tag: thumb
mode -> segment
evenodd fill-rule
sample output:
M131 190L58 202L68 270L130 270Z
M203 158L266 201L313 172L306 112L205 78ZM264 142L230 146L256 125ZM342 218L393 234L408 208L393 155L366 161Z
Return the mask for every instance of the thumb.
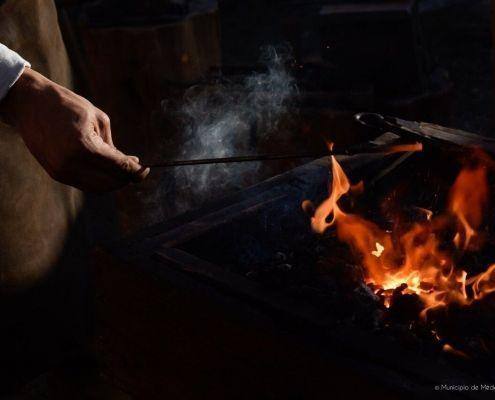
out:
M150 171L150 169L141 165L138 157L127 155L115 148L107 145L100 147L97 154L98 162L107 173L119 180L137 182L141 181L146 178Z
M150 168L141 165L138 157L132 156L128 156L124 155L125 158L121 161L123 163L122 168L125 172L130 177L132 181L137 182L144 180L150 172Z

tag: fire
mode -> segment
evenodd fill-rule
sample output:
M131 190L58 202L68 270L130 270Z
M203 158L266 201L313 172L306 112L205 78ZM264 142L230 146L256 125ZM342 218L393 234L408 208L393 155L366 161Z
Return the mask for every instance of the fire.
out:
M426 217L425 221L415 223L405 231L385 231L376 224L358 215L345 212L339 204L339 200L352 191L352 185L335 157L331 158L332 181L329 197L317 207L311 219L311 226L314 231L321 234L331 227L335 229L339 240L348 244L358 256L366 272L366 283L373 287L384 299L384 304L389 307L391 293L394 289L404 288L403 293L417 294L425 305L421 314L426 319L428 310L454 303L468 305L495 291L495 263L478 275L469 277L467 272L454 264L455 252L476 250L479 244L478 229L482 223L489 196L486 170L483 166L467 167L460 172L449 193L447 212L441 215L435 215L429 210L424 210ZM445 246L445 236L454 225L455 232L449 240L453 242L453 246Z
M376 250L372 251L372 255L373 255L378 258L382 255L383 251L385 248L378 242L376 242Z
M338 202L342 196L349 192L351 186L341 166L336 162L335 157L332 156L332 177L333 175L332 186L330 192L330 196L318 207L311 221L313 230L318 233L323 233L324 231L335 223L339 216L344 216L345 214L339 209ZM330 215L332 219L328 222L327 220Z
M459 224L458 231L454 239L456 246L465 250L469 248L476 236L476 230L482 222L483 212L488 201L488 189L486 173L486 169L480 167L476 168L471 168L462 170L459 175L451 190L449 204L449 211L456 216Z

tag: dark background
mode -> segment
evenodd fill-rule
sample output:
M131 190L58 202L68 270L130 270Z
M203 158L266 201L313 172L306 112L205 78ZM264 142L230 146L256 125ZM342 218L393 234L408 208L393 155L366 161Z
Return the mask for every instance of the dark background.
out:
M365 139L351 124L353 112L371 110L411 119L425 120L494 137L494 81L491 2L486 0L448 1L423 0L418 2L420 11L417 23L422 29L422 55L428 55L426 88L420 88L411 57L411 41L408 35L408 19L399 20L390 31L373 22L370 29L377 37L361 31L362 25L347 24L337 18L338 27L329 22L315 22L322 7L350 2L293 0L283 1L245 0L203 1L73 1L58 1L61 27L75 73L78 92L86 96L111 116L115 143L126 152L138 155L146 162L192 156L182 152L189 138L184 136L180 119L174 118L188 89L198 86L209 90L211 67L235 67L250 76L259 66L260 46L290 42L297 63L312 65L303 69L300 85L302 92L315 95L311 104L304 104L296 115L300 121L297 130L307 122L311 133L321 134L330 131L336 141L359 142ZM208 191L197 193L194 171L179 180L175 171L155 170L145 182L108 195L90 196L88 203L89 232L96 247L105 246L196 208L294 167L294 163L258 165L256 175L248 169L231 172L213 169L211 177L218 178ZM69 394L75 385L83 385L87 397L129 398L115 386L111 389L100 381L93 369L88 378L83 364L74 371L50 372L32 384L33 392L42 393L49 387L60 385ZM275 152L280 150L279 135L247 149L233 147L239 152ZM328 33L327 28L338 34L344 32L335 43L337 50L325 58L320 51ZM292 129L292 118L282 121L281 136ZM296 138L291 137L283 143L287 147L299 145ZM136 282L131 281L128 288L131 294ZM394 38L390 51L385 42ZM348 63L354 56L359 61ZM108 279L114 285L114 275Z
M256 71L262 46L288 44L293 50L295 62L306 66L295 71L301 93L320 98L314 107L314 99L303 107L303 115L309 114L312 133L332 132L332 141L360 142L365 138L350 123L353 112L375 111L410 119L427 121L490 136L494 133L493 106L492 17L490 0L435 0L376 2L359 1L353 2L293 0L263 1L208 0L174 1L166 0L132 1L101 0L97 1L59 1L61 27L76 75L79 91L108 113L112 121L114 139L118 146L150 163L166 159L194 158L194 153L184 153L188 138L184 137L183 128L173 112L179 108L186 92L192 87L208 87L212 68L239 68L246 77ZM98 239L125 236L258 182L294 166L296 164L267 163L253 167L260 173L236 171L234 167L226 174L219 170L214 190L194 193L196 170L183 169L186 179L177 179L177 171L155 170L145 184L105 198L115 211L111 219L106 212L94 230ZM365 24L338 16L321 17L321 11L327 7L354 4L358 6L377 3L402 7L413 4L417 7L415 19L404 13L388 13L375 19L364 16ZM298 147L282 133L276 138L264 141L251 149L239 147L228 155L274 152ZM414 20L414 29L420 31L420 46L415 45L410 26ZM205 151L202 156L219 156L215 151ZM281 137L285 140L285 147L277 144Z

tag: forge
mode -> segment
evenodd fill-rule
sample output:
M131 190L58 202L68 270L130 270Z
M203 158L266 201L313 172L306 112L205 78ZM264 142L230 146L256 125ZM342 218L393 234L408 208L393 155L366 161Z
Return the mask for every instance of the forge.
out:
M414 227L440 217L463 170L471 171L480 156L486 163L490 156L458 148L443 147L427 142L423 151L392 154L364 154L318 159L197 210L151 228L95 254L94 282L96 290L95 347L109 375L151 398L164 392L187 398L200 394L252 398L269 393L274 398L299 398L350 393L346 383L359 379L363 386L355 390L382 395L424 396L434 390L435 385L474 385L493 380L494 343L493 270L488 269L495 257L491 244L493 209L488 206L478 227L479 252L451 250L456 230L449 225L438 237L440 254L449 254L469 277L481 277L475 290L469 280L455 282L466 285L449 287L452 292L464 292L469 301L449 301L427 310L425 293L441 302L446 298L439 283L424 282L414 292L409 278L388 287L372 280L363 255L344 242L330 220L338 218L335 211L325 213L328 227L318 234L311 226L315 208L328 197L329 183L334 180L336 160L351 182L364 181L364 191L339 200L339 212L358 215L383 229L382 235L391 234L397 224L404 237ZM377 238L369 250L376 259L387 254L390 243ZM437 392L447 398L477 398L486 392ZM414 238L417 252L436 232L431 228ZM428 247L415 262L430 267L436 253ZM324 376L330 373L343 381L341 388L327 387ZM398 138L390 132L376 138L375 143L390 143ZM475 208L476 197L471 194L483 188L469 186L467 201ZM460 141L474 138L450 131ZM232 366L226 383L224 365ZM168 385L171 380L185 385Z
M495 395L495 99L494 94L495 0L44 0L30 1L0 0L0 180L0 284L4 372L0 376L0 398L193 400L484 399Z

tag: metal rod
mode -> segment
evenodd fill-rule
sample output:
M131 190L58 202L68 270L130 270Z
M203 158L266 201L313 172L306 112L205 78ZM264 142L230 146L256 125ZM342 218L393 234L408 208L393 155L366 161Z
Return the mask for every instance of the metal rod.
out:
M310 153L288 154L266 154L242 156L227 157L202 159L180 160L175 160L165 161L149 165L146 167L157 168L166 168L180 166L203 165L208 164L236 163L260 161L279 160L292 159L319 158L331 155L328 151L325 153Z
M264 154L240 156L200 159L180 160L173 160L160 162L148 165L145 167L156 168L167 168L181 166L216 164L237 163L261 161L280 160L312 158L320 158L333 155L350 155L368 153L390 153L400 152L417 151L421 149L418 143L399 145L396 144L378 145L370 143L363 143L358 145L333 147L333 151L317 152L274 154Z

